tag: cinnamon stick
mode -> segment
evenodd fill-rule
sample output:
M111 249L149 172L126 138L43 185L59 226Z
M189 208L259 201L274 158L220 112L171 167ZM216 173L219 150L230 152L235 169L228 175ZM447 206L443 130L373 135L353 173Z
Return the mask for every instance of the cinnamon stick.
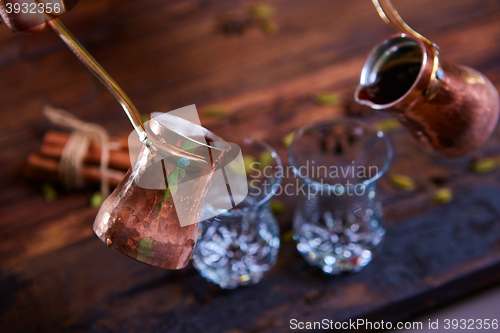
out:
M44 136L43 141L48 144L59 145L65 146L70 137L71 133L49 130ZM110 137L111 150L118 150L122 149L123 150L128 151L128 141L126 138L116 137Z
M47 157L37 153L28 155L26 171L27 175L35 179L46 181L59 181L59 163L57 159ZM84 165L81 171L83 179L88 183L99 184L101 183L101 173L99 167ZM116 187L125 176L125 172L109 169L107 175L110 186Z
M111 150L109 157L109 168L118 170L123 171L127 171L131 166L129 154L127 151L119 150ZM43 143L40 149L40 153L45 156L56 159L60 159L64 150L64 146L52 145L47 144ZM83 159L84 163L96 165L100 164L101 154L101 149L94 144L94 147L90 146Z
M41 154L52 158L59 159L63 152L65 145L69 139L70 134L62 132L48 131L44 137L40 151ZM130 159L126 140L114 138L112 146L116 146L117 149L111 149L109 159L109 168L123 171L127 171L130 167ZM99 164L101 157L101 147L93 142L89 146L89 148L84 157L84 163L91 164Z

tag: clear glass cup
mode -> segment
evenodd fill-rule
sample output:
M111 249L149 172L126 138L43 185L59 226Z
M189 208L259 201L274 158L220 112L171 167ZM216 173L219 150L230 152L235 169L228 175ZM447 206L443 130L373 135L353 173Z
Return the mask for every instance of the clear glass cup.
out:
M288 151L289 162L295 175L299 178L302 188L294 216L293 227L298 250L310 265L319 267L327 274L338 274L342 272L358 272L371 261L376 251L380 249L385 233L383 223L382 206L376 197L376 182L388 168L392 157L392 150L388 138L380 131L373 126L358 120L349 118L343 118L307 125L296 132Z
M263 277L264 273L273 267L277 259L280 245L280 233L279 226L270 208L270 200L275 193L281 181L281 161L275 150L265 142L243 135L227 135L224 139L239 146L244 159L248 183L248 195L243 198L234 198L234 202L240 202L231 210L199 223L199 236L197 245L194 251L193 260L194 266L205 279L219 285L222 289L233 289L239 286L257 284ZM217 193L221 188L211 188L207 195L213 198L223 198L224 193ZM227 177L231 178L233 173L242 171L226 168ZM209 205L205 205L203 209L214 209Z

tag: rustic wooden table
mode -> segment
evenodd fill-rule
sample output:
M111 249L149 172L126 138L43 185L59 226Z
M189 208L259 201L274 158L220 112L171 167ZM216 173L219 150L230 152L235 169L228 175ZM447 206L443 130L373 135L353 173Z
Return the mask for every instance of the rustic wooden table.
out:
M395 158L390 171L409 175L418 183L417 191L405 193L391 187L386 177L381 180L379 188L384 204L388 231L384 250L363 272L354 275L326 276L307 265L298 254L292 241L283 241L278 262L259 285L225 292L203 280L191 267L178 271L164 271L130 260L107 248L93 234L91 226L97 210L88 204L91 191L60 193L55 201L46 204L37 185L22 175L26 156L39 148L42 135L49 127L41 112L46 104L66 109L85 120L102 124L113 135L127 135L131 127L116 101L50 31L36 36L13 34L5 28L0 29L0 148L2 155L0 170L0 332L287 332L292 317L301 321L362 319L399 321L500 281L500 171L478 176L469 171L471 159L482 155L500 155L500 135L498 131L485 147L472 156L450 161L422 152L404 129L389 133L395 147ZM280 31L271 37L254 26L240 35L226 35L216 29L217 17L231 10L241 10L249 2L229 0L122 1L114 0L83 0L62 19L128 93L142 112L167 111L195 103L199 109L212 105L224 106L230 114L224 117L202 117L202 123L215 132L236 131L250 133L271 143L287 161L281 138L304 123L341 115L346 109L375 120L369 111L352 105L352 96L366 55L375 44L393 33L379 18L369 0L265 1L276 8L275 18ZM479 69L500 88L500 1L494 0L393 1L409 24L441 47L443 58ZM310 97L323 90L344 95L345 105L319 106ZM431 193L444 184L454 190L453 202L443 205L430 204ZM279 216L282 232L289 231L294 198L279 198L288 204L285 213Z

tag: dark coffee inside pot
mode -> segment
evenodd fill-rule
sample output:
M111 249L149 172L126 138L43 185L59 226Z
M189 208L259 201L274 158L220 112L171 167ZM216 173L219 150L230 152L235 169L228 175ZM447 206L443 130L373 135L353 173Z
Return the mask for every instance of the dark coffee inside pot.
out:
M357 96L361 100L368 100L376 104L382 105L392 103L405 95L411 88L418 77L422 64L423 53L419 45L415 41L409 40L403 44L396 47L390 44L385 48L381 50L380 54L368 69L370 70L361 74L365 81Z

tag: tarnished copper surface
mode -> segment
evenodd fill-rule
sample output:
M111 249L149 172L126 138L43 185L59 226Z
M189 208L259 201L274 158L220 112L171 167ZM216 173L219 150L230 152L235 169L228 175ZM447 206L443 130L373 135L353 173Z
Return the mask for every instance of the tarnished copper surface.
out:
M414 37L402 34L398 34L387 39L377 46L367 59L355 97L358 102L379 110L393 111L399 120L424 144L452 157L466 154L478 147L487 140L496 126L500 107L500 100L497 90L487 78L474 69L464 66L451 64L442 60L437 56L435 47L425 44L420 40ZM412 87L400 98L385 104L377 104L367 99L360 98L359 94L361 90L372 82L367 82L377 74L377 68L373 64L380 58L386 56L383 51L386 44L393 49L408 39L412 40L418 44L422 51L421 69ZM437 74L434 68L438 68ZM385 51L389 50L388 46Z
M125 178L103 204L100 209L93 226L95 234L109 247L131 258L144 263L166 269L181 269L187 265L196 244L198 233L198 223L181 227L172 198L165 190L144 189L137 185L135 178L141 175L130 169ZM198 210L202 207L194 207Z
M166 269L179 269L185 267L189 261L198 237L198 226L205 197L217 166L223 157L231 149L229 145L209 131L180 117L168 117L168 126L159 120L161 116L153 114L152 119L147 122L146 130L158 136L156 141L177 149L172 149L172 155L182 147L192 155L205 157L195 168L185 167L178 163L171 163L173 156L164 156L157 153L160 149L152 151L145 145L140 144L140 149L134 163L123 180L113 192L103 203L96 217L93 227L95 233L107 246L131 258L147 264ZM177 208L174 204L173 194L177 202ZM189 138L182 133L190 133ZM209 141L211 145L204 143Z
M479 72L469 67L450 64L442 60L440 65L445 73L434 98L428 99L423 95L416 99L412 106L401 110L396 106L392 109L397 111L400 119L410 130L417 137L425 144L449 156L461 156L477 148L489 138L496 126L498 118L500 105L498 92L491 82Z

